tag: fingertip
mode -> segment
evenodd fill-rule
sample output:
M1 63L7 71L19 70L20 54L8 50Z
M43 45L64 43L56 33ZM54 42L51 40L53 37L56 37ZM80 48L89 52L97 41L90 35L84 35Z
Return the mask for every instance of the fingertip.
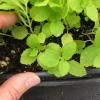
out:
M6 28L10 26L15 24L18 20L18 17L16 13L14 12L5 12L1 11L0 14L0 29Z
M39 84L40 83L40 79L35 73L29 72L24 72L26 73L22 73L15 75L7 80L1 87L0 92L1 93L7 93L4 95L8 94L6 95L10 97L8 98L20 98L22 94L26 92L26 91L32 87L33 87ZM2 97L7 98L5 96Z

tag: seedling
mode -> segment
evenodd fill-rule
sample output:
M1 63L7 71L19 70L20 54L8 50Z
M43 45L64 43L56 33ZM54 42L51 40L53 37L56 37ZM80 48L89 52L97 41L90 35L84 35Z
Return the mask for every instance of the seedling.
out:
M1 0L0 3L0 9L3 10L9 11L10 10L14 10L17 14L18 15L20 20L18 25L16 25L9 29L11 32L12 36L16 39L21 40L26 39L26 43L28 47L23 52L20 60L21 64L30 65L37 61L38 65L39 65L50 74L54 74L57 77L62 77L68 74L71 74L75 76L81 77L85 75L86 75L86 71L85 67L94 66L92 67L100 68L100 41L99 43L100 37L100 32L99 17L99 13L98 9L100 8L100 0L95 0L97 1L91 0L40 0L16 0L18 1L10 0ZM76 40L73 36L74 33L71 33L70 30L74 28L78 30L82 27L81 20L82 20L81 15L84 16L86 21L91 20L95 24L93 28L89 32L81 33L81 37L87 36L88 38L89 39L84 39L82 40L79 36ZM47 40L52 37L59 38L61 42L59 43L51 42L50 40L47 44L46 41ZM73 58L76 54L80 54L78 55L80 56L78 61ZM34 27L33 27L32 23L37 23L39 24ZM91 44L87 46L87 42L91 42ZM95 37L91 38L91 34L95 35L93 36Z

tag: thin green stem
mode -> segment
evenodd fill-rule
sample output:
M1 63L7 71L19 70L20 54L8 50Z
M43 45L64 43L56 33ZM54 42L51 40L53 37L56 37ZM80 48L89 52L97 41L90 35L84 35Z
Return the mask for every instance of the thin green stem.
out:
M88 41L91 41L91 43L95 43L94 42L90 36L92 34L88 34L82 33L82 36L86 35L87 36L89 40ZM87 40L86 40L86 41L87 41Z
M28 27L28 25L23 17L19 14L18 15L19 17L24 24L24 25Z
M0 35L4 36L13 37L13 36L7 34L1 33L0 34Z
M28 14L28 4L27 6L28 1L26 1L24 7L25 5L25 8L20 10L19 8L19 11L17 11L19 15L20 19L21 19L25 26L29 27L31 33L33 33L32 26L32 22L29 17ZM25 16L26 18L27 19L24 18ZM24 16L24 17L23 18L23 16Z
M87 36L88 38L93 44L94 42L90 36L88 35Z
M32 26L32 22L29 17L28 14L28 9L27 0L25 4L25 8L24 12L26 16L28 23L31 33L33 33Z
M29 26L31 33L33 33L32 26L32 22L29 17L28 15L27 18L27 19Z

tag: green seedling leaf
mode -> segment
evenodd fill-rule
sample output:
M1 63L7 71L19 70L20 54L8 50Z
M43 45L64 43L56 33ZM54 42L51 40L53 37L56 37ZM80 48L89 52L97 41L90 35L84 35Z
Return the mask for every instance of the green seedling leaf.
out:
M51 8L58 7L62 7L64 3L64 0L49 0L49 5Z
M36 57L38 54L38 48L34 48L30 53L29 56L34 57Z
M0 5L0 10L8 10L15 9L15 7L11 5L5 4L7 3L3 3L1 4Z
M61 11L58 12L58 10L59 9L49 9L49 19L47 20L51 20L49 21L54 22L61 21L62 17L62 15ZM56 10L57 10L56 12L55 10Z
M34 29L33 33L36 34L40 33L41 26L35 26Z
M56 58L58 57L54 54L51 54L51 51L50 53L48 52L44 53L46 52L42 53L40 53L37 59L38 62L40 66L44 67L42 68L46 70L50 68L55 67L59 64L59 58Z
M68 0L68 5L70 8L78 13L82 12L81 1L82 0Z
M66 1L62 0L49 0L49 4L48 4L52 10L58 13L61 13L64 5L64 2Z
M84 47L85 49L85 41L79 40L75 40L75 41L77 45L77 49L76 53L80 54L83 50Z
M28 30L23 26L16 26L12 28L11 32L13 37L16 39L22 40L23 39L28 35Z
M27 39L26 44L27 42L27 45L31 48L35 48L39 46L40 44L39 39L38 41L38 36L34 34L31 34Z
M96 6L92 3L90 2L87 7L86 6L85 12L88 17L95 22L98 21L98 12Z
M74 28L79 28L81 26L80 23L80 16L76 15L76 13L69 13L66 17L65 19L69 26L71 28L76 27Z
M20 0L14 1L16 0L11 0L7 1L9 0L4 0L4 3L10 6L13 6L15 11L16 9L18 11L20 8L22 10L23 9L23 5L25 5L29 2L25 3L27 2L23 2Z
M38 0L29 0L32 5L34 5L37 1Z
M44 6L45 7L37 7L33 6L30 10L30 15L32 19L38 22L42 22L46 20L47 20L49 15L47 14L49 14L49 10L48 7Z
M85 76L86 75L86 71L84 67L80 65L81 64L73 60L71 61L69 61L70 67L70 71L68 72L72 75L79 77Z
M62 22L60 21L56 21L58 22L53 22L50 24L50 28L51 34L52 34L57 37L58 37L62 34L64 30L64 26Z
M51 36L52 35L50 29L50 23L45 23L42 28L42 32L45 33L47 38Z
M98 54L94 60L93 65L94 67L99 68L100 68L100 54Z
M52 53L50 54L54 54L58 56L61 56L61 48L58 44L54 43L49 43L46 48L46 51Z
M63 61L63 60L59 62L58 70L59 74L55 76L59 77L62 77L68 74L70 66L68 62L67 61Z
M61 60L60 62L59 60L59 65L54 68L51 68L47 70L49 74L53 74L57 77L62 77L68 74L70 67L69 63L67 61Z
M97 1L92 0L93 4L97 7L95 8L100 8L100 0L95 0Z
M58 65L60 57L61 51L61 49L59 45L54 43L49 43L51 44L48 44L46 49L45 52L39 54L38 59L38 63L46 70L52 67L56 67Z
M95 38L94 42L97 47L100 48L100 27L98 27L95 34Z
M93 63L96 57L100 51L97 47L96 49L96 46L92 45L83 50L83 52L81 54L80 59L80 63L81 65L86 67L93 66Z
M90 1L91 0L81 0L81 6L84 10L85 9Z
M73 38L71 34L64 34L61 39L63 45L67 44L68 43L73 42Z
M77 46L75 42L74 41L69 43L68 43L62 47L62 56L65 60L69 60L76 52Z
M38 39L40 43L44 43L46 39L46 33L45 35L42 31L42 33L39 33L38 38Z
M46 6L48 4L49 0L44 0L40 1L37 1L34 5L39 7L44 6Z
M30 53L34 50L30 48L25 50L24 50L22 54L21 55L20 63L22 64L29 65L30 65L35 62L37 57L31 55L30 57Z
M62 11L62 18L65 19L65 18L68 14L70 11L69 10L69 6L67 4L67 0L65 0L65 1Z
M30 1L28 0L19 0L19 2L23 4L26 4Z

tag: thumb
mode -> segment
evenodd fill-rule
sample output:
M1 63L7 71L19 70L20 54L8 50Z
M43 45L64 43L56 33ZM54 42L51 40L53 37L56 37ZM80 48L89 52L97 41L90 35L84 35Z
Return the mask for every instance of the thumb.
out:
M25 72L27 73L18 74L12 77L3 84L0 88L0 100L1 100L2 97L2 100L19 100L19 99L24 92L25 92L30 88L40 83L40 81L39 77L35 74L30 72Z
M6 12L0 11L0 29L9 27L10 26L16 23L18 19L18 17L15 12Z

